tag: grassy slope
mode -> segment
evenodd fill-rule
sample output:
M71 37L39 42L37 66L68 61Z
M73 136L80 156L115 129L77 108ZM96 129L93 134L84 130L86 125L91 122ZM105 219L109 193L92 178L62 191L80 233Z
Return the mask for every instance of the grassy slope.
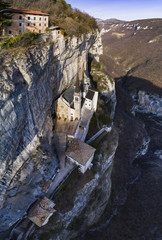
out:
M162 19L150 19L146 20L140 20L129 22L122 22L119 24L112 24L109 22L105 24L104 29L111 29L109 32L103 35L104 55L102 60L107 67L108 74L115 78L118 78L127 74L129 78L133 75L131 82L134 86L142 88L147 82L147 90L149 91L153 86L155 91L159 92L158 88L162 86L162 53L161 55L162 47ZM137 31L134 26L138 24L141 28ZM152 40L156 40L151 43L148 42ZM142 29L147 27L149 29ZM128 28L133 27L130 29Z

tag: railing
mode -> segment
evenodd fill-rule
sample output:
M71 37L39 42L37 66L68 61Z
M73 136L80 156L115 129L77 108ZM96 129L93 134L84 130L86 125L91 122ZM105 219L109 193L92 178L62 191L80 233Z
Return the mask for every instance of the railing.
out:
M111 131L112 127L108 127L104 125L99 131L95 134L87 141L85 142L88 144L89 144L93 141L104 132L104 131L109 132Z

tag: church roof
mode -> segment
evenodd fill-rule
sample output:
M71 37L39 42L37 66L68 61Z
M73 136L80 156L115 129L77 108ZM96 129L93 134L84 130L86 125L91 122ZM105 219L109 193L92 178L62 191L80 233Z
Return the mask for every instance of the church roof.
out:
M88 92L86 96L86 98L92 100L94 96L95 92L92 90L88 90Z
M78 140L68 148L66 152L66 155L78 162L79 164L85 166L88 161L92 155L96 150L96 149L85 143L79 140Z
M38 15L49 16L49 14L40 12L38 11L28 10L18 9L14 9L10 8L8 9L4 9L3 12L12 13L27 14Z
M62 95L62 96L70 105L73 101L74 97L74 91L75 91L74 87L71 87L66 90L65 91Z

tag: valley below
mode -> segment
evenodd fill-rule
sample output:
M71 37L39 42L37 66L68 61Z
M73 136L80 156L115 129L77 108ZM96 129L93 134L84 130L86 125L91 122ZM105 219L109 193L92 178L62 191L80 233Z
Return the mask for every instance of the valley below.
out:
M115 127L119 133L119 141L117 150L115 155L111 179L112 181L112 191L110 199L105 211L98 223L77 239L90 240L98 240L102 239L117 240L162 240L162 218L161 214L162 210L162 152L161 148L162 144L161 99L161 91L162 81L160 65L162 59L159 54L159 50L161 51L162 44L159 40L151 42L151 38L155 38L161 31L160 21L146 20L145 21L123 22L118 21L114 23L107 21L100 23L104 49L102 60L105 66L104 71L111 77L115 79L116 83L117 104L114 123ZM140 90L144 91L148 96L147 101L140 101L139 95ZM158 111L152 106L158 103ZM149 97L154 95L154 100ZM145 61L147 57L149 61ZM138 67L134 67L138 63ZM155 45L149 46L154 43Z
M161 215L162 209L162 166L161 147L162 143L161 140L162 126L159 118L151 114L141 113L137 113L135 118L127 113L125 113L125 109L119 110L117 105L115 124L117 128L120 127L119 145L115 156L112 174L112 193L108 204L105 211L97 225L88 231L85 235L77 239L94 239L98 240L102 239L123 240L130 239L135 240L139 239L154 240L158 240L162 239L162 233L161 229L162 221ZM140 148L140 141L145 138L147 139L141 150L145 150L141 156L142 153L136 152L137 146ZM135 137L138 140L135 142ZM146 154L145 153L148 146Z

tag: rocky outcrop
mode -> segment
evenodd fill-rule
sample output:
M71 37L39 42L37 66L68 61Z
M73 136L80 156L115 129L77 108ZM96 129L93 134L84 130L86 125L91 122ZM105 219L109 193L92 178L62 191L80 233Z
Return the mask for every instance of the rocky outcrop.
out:
M89 52L89 53L93 55L94 58L98 63L100 59L100 57L103 53L103 47L102 42L101 33L102 32L98 33L96 40Z
M162 116L162 102L161 97L160 95L148 93L144 91L139 91L137 97L136 96L138 103L136 109L138 111L142 111L146 113L151 113L158 116L158 117Z
M50 173L47 169L46 162L44 157L36 158L39 161L33 165L33 155L40 145L44 149L40 151L44 156L50 154L49 168L51 166L54 174L58 164L54 153L50 148L50 144L52 140L53 117L55 113L55 106L54 102L62 91L75 82L78 77L81 82L88 77L88 51L94 43L98 34L94 32L82 36L78 38L76 37L65 39L59 39L55 42L50 42L40 43L36 46L25 49L16 49L11 52L4 53L4 57L1 57L1 61L0 86L1 90L0 95L0 166L0 205L3 210L0 210L1 219L5 224L6 229L15 221L21 217L26 210L29 203L31 203L31 199L24 207L23 212L19 209L14 208L17 210L16 217L11 222L12 216L3 212L10 212L11 203L9 206L7 203L8 198L17 194L16 190L8 195L8 191L12 191L16 184L15 182L18 177L20 185L31 175L32 176L39 165L42 162L40 170L44 176L44 171L49 173L45 177L44 181L48 180ZM39 190L43 183L41 176L37 183ZM34 194L35 198L39 195L39 191ZM4 226L1 222L1 231L4 230ZM20 190L19 197L24 190ZM22 171L26 174L21 175ZM27 191L29 194L33 195Z

